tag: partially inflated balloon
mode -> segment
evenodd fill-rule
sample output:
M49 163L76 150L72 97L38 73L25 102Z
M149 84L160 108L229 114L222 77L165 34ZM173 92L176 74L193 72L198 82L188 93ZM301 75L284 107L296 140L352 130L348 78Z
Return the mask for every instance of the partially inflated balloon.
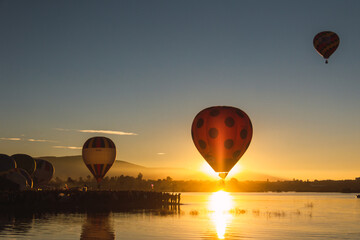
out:
M13 169L14 172L18 172L19 173L25 177L28 184L31 189L33 186L33 182L32 178L29 173L25 170L21 168L17 168Z
M54 174L54 169L53 165L49 162L45 160L41 159L35 159L36 163L36 167L35 171L32 176L33 176L34 184L38 186L40 185L47 184L52 178Z
M16 168L16 163L14 159L9 156L5 154L0 154L0 172L4 172L14 168Z
M0 173L0 177L6 179L17 186L17 190L24 190L28 188L29 186L27 181L25 177L16 169L12 169L6 172Z
M313 40L313 44L318 53L326 60L325 63L328 63L327 59L335 52L339 45L340 41L340 40L337 34L333 32L329 31L324 31L319 33L315 36Z
M115 160L116 154L116 150L115 145L111 139L104 137L94 137L87 140L83 146L82 155L84 162L96 179L98 183L99 183L113 164Z
M25 170L31 175L32 175L36 168L36 163L34 159L30 156L25 154L16 154L11 156L15 161L17 166L17 168L21 168Z
M27 181L29 187L32 188L33 186L33 180L31 176L29 175L27 171L21 168L16 168L12 170L9 171L19 172L17 173L19 173L25 177Z
M203 157L216 172L218 172L220 177L225 178L229 172L248 148L252 138L253 131L251 122L247 114L238 108L225 106L218 106L207 108L198 113L194 119L192 125L192 138L197 149Z

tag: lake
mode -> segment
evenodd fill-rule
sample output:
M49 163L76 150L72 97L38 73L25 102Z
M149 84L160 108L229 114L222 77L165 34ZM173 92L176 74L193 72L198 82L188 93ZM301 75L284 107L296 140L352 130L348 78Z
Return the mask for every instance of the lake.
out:
M95 214L50 214L19 216L0 216L0 239L137 239L222 239L360 239L360 199L355 198L355 194L329 193L227 193L222 191L214 193L182 193L180 209L176 209L172 212L167 210L151 212Z

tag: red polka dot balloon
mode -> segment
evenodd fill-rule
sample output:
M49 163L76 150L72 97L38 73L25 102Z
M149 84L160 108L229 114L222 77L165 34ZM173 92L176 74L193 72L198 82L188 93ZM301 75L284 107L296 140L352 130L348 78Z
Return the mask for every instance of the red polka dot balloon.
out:
M228 173L238 161L245 152L249 146L252 138L253 131L251 122L247 114L238 108L226 106L216 106L207 108L198 113L194 119L192 125L192 138L196 147L200 153L213 169L218 172L220 177L224 179Z

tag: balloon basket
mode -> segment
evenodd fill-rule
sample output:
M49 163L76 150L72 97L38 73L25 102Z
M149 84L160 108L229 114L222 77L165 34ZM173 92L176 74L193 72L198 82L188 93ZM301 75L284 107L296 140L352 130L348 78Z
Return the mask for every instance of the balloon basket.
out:
M219 175L218 176L222 179L224 180L228 174L228 172L221 172L217 174Z

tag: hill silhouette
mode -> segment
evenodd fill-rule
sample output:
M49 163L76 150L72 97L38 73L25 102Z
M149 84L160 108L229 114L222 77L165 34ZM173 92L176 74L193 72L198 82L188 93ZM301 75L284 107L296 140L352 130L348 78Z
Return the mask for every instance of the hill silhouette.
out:
M106 175L110 177L123 175L136 177L140 173L142 173L144 179L163 179L169 176L175 180L202 180L213 179L206 174L198 171L182 168L152 168L143 166L120 160L116 160L112 167ZM68 156L58 157L50 156L38 157L44 159L52 163L55 168L55 177L58 177L62 179L66 179L70 177L77 180L80 176L84 178L91 174L90 172L83 162L81 154L77 156ZM259 181L270 180L270 181L285 180L280 178L264 174L246 171L244 171L235 176L236 179L243 181L248 180Z

